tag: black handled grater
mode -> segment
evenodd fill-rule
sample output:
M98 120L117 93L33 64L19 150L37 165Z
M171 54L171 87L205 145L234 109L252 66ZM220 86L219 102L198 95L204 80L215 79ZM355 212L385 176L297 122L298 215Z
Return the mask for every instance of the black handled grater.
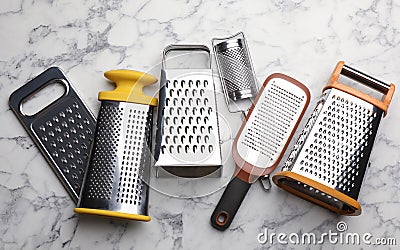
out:
M360 215L361 207L357 200L365 173L369 165L369 158L381 119L386 113L396 87L392 84L389 85L348 66L339 61L327 86L325 86L322 96L293 149L283 166L282 171L274 175L273 180L280 187L305 199L327 208L337 213L347 215ZM377 99L358 90L352 88L339 82L339 75L344 76L359 82L383 94L382 100Z
M93 139L96 121L93 115L86 106L76 92L74 88L60 69L56 67L51 67L12 93L9 100L9 104L11 108L44 156L76 204L79 197ZM59 84L63 86L65 90L65 94L34 115L26 115L22 110L22 106L23 102L38 92L51 84Z
M102 102L98 117L93 148L83 188L78 205L74 212L99 215L145 221L149 221L148 210L148 184L151 159L151 146L153 109L157 104L157 99L146 95L142 91L143 87L157 82L157 78L144 73L126 70L114 70L104 73L105 77L116 83L116 88L112 91L99 92L99 98Z
M237 212L251 185L261 176L269 175L277 166L281 159L309 103L310 95L309 91L306 86L291 77L277 73L270 76L266 79L235 138L232 149L232 155L237 167L233 177L227 186L221 198L211 216L211 225L218 230L224 230L228 228Z

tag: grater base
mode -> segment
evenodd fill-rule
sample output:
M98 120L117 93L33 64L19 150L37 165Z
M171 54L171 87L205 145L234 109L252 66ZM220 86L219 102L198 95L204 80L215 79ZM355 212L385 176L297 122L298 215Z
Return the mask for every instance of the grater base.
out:
M285 190L298 196L309 201L326 208L339 214L356 216L361 214L361 206L357 201L350 197L336 190L315 181L306 177L300 175L289 171L283 171L279 172L273 176L273 180L277 185Z

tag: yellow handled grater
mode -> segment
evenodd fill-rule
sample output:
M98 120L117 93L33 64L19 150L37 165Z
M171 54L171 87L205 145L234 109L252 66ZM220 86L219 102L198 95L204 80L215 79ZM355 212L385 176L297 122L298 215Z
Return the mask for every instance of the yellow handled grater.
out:
M361 207L357 200L365 173L369 165L369 158L381 119L386 113L395 89L393 84L387 84L346 65L341 61L337 65L328 83L324 88L322 96L283 166L281 171L274 175L273 180L278 186L294 194L340 214L349 215L360 215ZM381 100L339 82L339 75L341 75L361 83L384 95Z
M100 92L98 98L101 102L101 107L99 112L93 148L78 205L74 212L81 213L99 215L145 221L150 221L148 214L148 184L151 159L151 146L153 115L153 110L157 103L157 99L146 95L142 91L143 87L157 82L157 78L145 73L127 70L114 70L104 73L105 77L116 83L116 88L111 91Z

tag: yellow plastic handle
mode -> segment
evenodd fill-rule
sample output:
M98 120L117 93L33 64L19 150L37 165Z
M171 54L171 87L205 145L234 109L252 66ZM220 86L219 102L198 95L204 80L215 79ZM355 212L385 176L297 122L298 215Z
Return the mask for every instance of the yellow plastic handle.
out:
M99 92L98 99L102 100L118 101L144 104L146 105L157 106L158 99L144 94L142 90L144 86L153 84L157 82L157 78L149 74L141 72L129 70L112 70L104 73L104 77L116 83L116 87L113 91L105 91Z

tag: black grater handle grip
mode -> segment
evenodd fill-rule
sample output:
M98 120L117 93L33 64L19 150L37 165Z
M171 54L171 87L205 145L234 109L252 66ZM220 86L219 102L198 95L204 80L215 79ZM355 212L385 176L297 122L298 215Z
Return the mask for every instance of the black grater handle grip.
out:
M346 65L343 65L343 67L341 71L341 74L347 77L359 82L376 90L384 94L385 94L389 91L390 87L390 85L377 79L366 74L358 70Z
M226 230L230 225L232 223L233 219L237 212L249 189L251 184L240 179L235 176L228 184L214 211L211 216L211 225L216 229L222 231Z

